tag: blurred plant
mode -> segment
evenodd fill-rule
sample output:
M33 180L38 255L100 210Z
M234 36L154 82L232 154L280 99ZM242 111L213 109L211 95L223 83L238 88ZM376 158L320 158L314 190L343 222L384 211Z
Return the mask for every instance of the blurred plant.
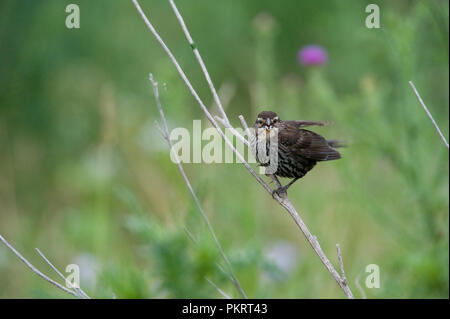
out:
M214 290L220 293L217 288L231 282L229 273L216 261L219 256L216 244L209 239L207 234L203 232L197 238L181 223L177 223L174 227L170 228L165 224L158 221L142 209L138 201L131 192L121 190L120 195L121 199L132 213L126 217L125 228L138 239L137 245L139 256L150 264L146 267L151 269L151 274L158 279L157 285L149 288L155 296L170 298L205 298L210 297ZM251 262L242 263L233 256L231 262L236 265L238 269L248 271L248 267L256 265ZM115 293L118 286L113 285ZM186 233L180 232L184 228ZM190 245L189 238L194 245ZM193 210L198 210L197 206Z

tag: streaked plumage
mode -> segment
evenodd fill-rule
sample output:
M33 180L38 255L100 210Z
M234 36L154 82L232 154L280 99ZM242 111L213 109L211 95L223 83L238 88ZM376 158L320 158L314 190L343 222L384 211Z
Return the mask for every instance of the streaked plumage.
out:
M279 194L286 191L296 180L302 177L315 166L317 162L333 160L341 158L340 153L334 148L342 146L340 142L336 140L327 140L317 133L301 128L307 126L322 126L326 123L307 121L284 121L279 119L276 113L269 111L264 111L259 114L254 126L256 135L253 137L251 142L258 162L259 162L257 153L258 129L265 129L267 133L266 155L268 155L270 145L268 136L271 129L278 128L278 166L275 175L288 178L294 178L291 182L285 186L280 188L275 191ZM260 164L267 167L270 163Z

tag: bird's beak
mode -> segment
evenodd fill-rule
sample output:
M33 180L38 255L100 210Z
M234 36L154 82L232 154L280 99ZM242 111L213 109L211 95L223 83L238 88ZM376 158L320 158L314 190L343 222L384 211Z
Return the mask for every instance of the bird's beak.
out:
M266 123L265 127L268 132L272 127L271 124L271 122L270 118L268 118L266 119Z

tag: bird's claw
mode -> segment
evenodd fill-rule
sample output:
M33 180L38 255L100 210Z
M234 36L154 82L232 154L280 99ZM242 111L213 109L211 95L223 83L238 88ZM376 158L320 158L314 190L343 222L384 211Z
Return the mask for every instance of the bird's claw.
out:
M279 197L283 197L287 195L287 192L285 187L278 187L278 188L272 191L272 196L275 200L275 194L279 196Z

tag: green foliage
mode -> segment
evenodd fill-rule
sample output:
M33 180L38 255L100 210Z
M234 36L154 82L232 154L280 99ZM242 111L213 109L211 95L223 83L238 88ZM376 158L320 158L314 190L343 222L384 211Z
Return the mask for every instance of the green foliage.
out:
M160 119L147 76L151 71L160 83L163 105L170 127L192 127L192 119L202 119L202 127L209 125L164 52L152 37L130 1L78 1L81 11L81 29L65 29L65 3L59 1L3 0L0 9L0 233L43 271L50 272L32 249L39 246L61 271L70 263L77 263L81 255L89 255L91 275L81 272L82 284L91 296L109 298L221 298L207 278L232 297L239 297L208 231L153 121ZM214 1L194 0L177 2L217 88L231 87L227 112L234 125L240 125L236 115L243 114L250 124L260 110L271 109L284 119L329 120L335 124L313 129L327 137L347 141L342 160L320 164L289 190L289 196L331 261L337 266L335 243L341 244L347 277L354 294L360 298L355 279L364 287L366 264L377 264L380 268L381 288L364 290L369 298L449 298L448 153L407 83L412 80L447 138L449 134L448 1L380 1L381 29L368 29L364 27L366 1L282 1ZM343 298L342 293L287 214L260 188L240 164L185 164L185 169L248 297L275 298ZM144 9L171 48L207 105L213 100L189 46L166 1L141 1ZM67 297L27 270L17 258L0 246L0 297ZM307 44L319 44L328 51L329 62L320 67L299 66L297 51Z

